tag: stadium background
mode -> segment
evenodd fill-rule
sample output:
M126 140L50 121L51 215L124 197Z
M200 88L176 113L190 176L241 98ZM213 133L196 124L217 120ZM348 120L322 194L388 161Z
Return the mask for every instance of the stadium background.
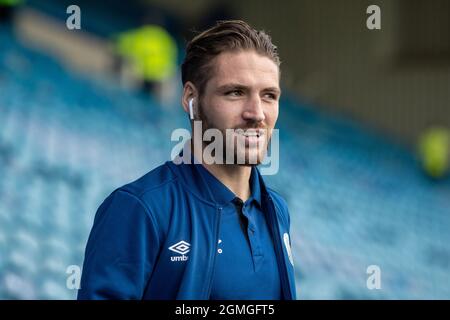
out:
M67 288L67 266L82 265L84 249L96 209L104 198L115 188L140 176L169 158L173 143L169 140L173 128L188 127L188 119L180 107L181 82L177 68L182 60L184 41L192 36L191 29L200 30L217 19L241 18L271 34L281 53L283 94L278 125L281 141L279 174L266 178L288 201L292 223L292 239L299 299L450 299L450 180L444 169L432 179L424 171L416 149L420 136L433 126L450 128L450 4L445 0L379 1L205 1L53 1L47 0L2 1L0 27L0 299L74 299L77 291ZM135 34L145 25L159 26L168 32L171 40L164 50L172 60L162 62L169 71L163 76L136 73L133 53L121 50L120 42L125 34ZM381 7L381 30L368 30L366 9L371 3ZM66 25L68 5L77 4L81 10L81 30L69 30ZM381 290L369 290L366 285L369 265L378 265L381 271Z

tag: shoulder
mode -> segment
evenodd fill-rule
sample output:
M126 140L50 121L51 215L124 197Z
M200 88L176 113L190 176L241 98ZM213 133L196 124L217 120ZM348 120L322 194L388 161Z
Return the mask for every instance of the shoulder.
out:
M125 185L117 189L116 191L121 191L129 193L141 200L150 193L166 188L170 185L176 182L177 178L166 163L154 169L149 172L136 180Z
M170 207L172 205L175 186L177 182L177 177L166 163L149 172L137 179L116 189L106 198L101 206L99 211L121 211L121 215L125 214L129 215L133 212L141 212L148 216L154 225L165 226L168 219L167 212L171 212Z

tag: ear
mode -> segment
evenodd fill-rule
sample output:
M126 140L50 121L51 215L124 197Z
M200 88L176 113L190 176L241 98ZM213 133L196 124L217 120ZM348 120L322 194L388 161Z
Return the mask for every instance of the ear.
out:
M195 86L192 82L188 81L187 81L183 87L182 104L184 111L189 114L189 100L194 99L193 108L194 106L194 115L195 113L195 108L198 102L198 92Z

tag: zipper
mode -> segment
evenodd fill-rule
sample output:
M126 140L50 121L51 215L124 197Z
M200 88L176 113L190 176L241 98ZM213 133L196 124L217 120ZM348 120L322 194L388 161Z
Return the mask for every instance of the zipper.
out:
M279 230L278 222L276 218L275 206L274 206L272 198L269 195L268 198L272 212L271 216L270 214L270 218L272 221L272 225L275 229L274 231L276 232L275 237L277 239L275 248L278 252L278 256L281 258L282 268L283 272L282 273L285 285L283 287L287 286L287 292L289 293L289 297L285 297L291 300L293 299L293 296L290 283L289 278L285 257L283 250L282 245L280 245L281 238Z
M211 269L209 281L207 290L207 294L206 299L210 300L210 296L212 288L212 284L215 272L215 263L217 254L216 254L218 246L219 233L221 216L222 211L222 207L218 207L218 213L216 217L214 245L214 249L213 253L211 258L210 256L210 264L209 264Z

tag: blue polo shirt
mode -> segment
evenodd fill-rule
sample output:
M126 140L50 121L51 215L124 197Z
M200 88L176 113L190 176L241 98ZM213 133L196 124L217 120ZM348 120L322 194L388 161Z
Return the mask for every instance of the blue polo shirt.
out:
M272 237L263 212L261 208L261 197L259 181L255 168L252 168L250 180L251 196L244 202L201 165L196 165L198 169L211 191L216 201L224 204L220 221L219 240L210 299L215 300L225 300L229 299L244 300L278 300L282 298L280 278Z

